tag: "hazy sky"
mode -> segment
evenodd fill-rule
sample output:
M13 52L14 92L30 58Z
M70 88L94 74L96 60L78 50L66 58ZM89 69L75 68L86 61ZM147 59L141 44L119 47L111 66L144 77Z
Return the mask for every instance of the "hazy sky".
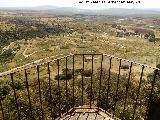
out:
M88 9L95 9L110 8L114 7L115 8L160 8L160 0L134 0L136 1L140 1L141 3L134 4L130 4L124 3L126 4L116 3L117 4L110 3L109 5L108 1L110 0L104 0L106 2L104 3L97 3L99 4L93 3L86 3L86 0L0 0L0 7L10 7L27 6L25 7L29 6L33 7L34 6L46 5L50 5L62 7L74 7ZM83 1L84 2L80 4L79 1ZM94 0L90 0L90 2L92 1ZM98 0L101 1L102 1L102 0ZM126 1L128 0L123 0Z

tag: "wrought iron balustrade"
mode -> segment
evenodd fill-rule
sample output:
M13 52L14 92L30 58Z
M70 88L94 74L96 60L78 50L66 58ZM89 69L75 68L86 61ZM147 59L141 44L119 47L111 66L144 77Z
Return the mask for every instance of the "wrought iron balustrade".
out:
M51 60L47 60L42 63L30 64L23 67L13 69L0 74L0 119L5 120L34 120L38 119L43 120L50 120L59 119L65 116L63 115L71 114L70 111L74 111L80 107L87 106L83 109L97 109L97 111L104 110L104 112L109 113L111 118L126 120L148 120L150 116L151 103L156 99L158 99L159 91L160 69L147 66L142 64L108 55L102 54L75 54Z

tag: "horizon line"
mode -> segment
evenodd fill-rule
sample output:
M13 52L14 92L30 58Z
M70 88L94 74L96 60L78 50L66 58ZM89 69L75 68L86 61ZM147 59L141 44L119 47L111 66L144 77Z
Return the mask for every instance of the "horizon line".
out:
M47 5L48 4L44 5L32 6L0 6L0 8L18 8L16 9L20 8L24 8L22 9L29 8L33 8L46 6L50 7L63 8L73 8L87 10L98 10L111 9L134 9L147 10L145 9L151 10L156 9L160 9L160 8L153 8L149 7L145 8L141 8L137 7L136 9L136 7L132 8L128 8L118 7L113 7L99 8L95 9L91 8L83 8L72 6L67 6L61 7L61 6Z

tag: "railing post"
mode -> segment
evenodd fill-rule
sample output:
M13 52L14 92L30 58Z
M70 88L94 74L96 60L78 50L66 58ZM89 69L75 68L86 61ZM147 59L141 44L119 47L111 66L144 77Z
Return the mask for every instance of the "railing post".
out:
M140 79L140 80L137 93L136 100L134 107L133 116L132 115L132 120L134 120L135 115L137 107L137 103L139 98L140 91L142 80L144 69L145 68L143 64L142 69Z
M42 101L41 90L41 86L39 72L39 64L37 67L37 76L38 80L39 94L40 101L41 109L42 119L44 120L44 114L43 110Z
M66 99L66 103L68 103L67 101L68 101L68 83L66 79ZM65 70L66 74L66 77L67 78L67 77L68 73L67 74L68 69L67 62L68 60L66 56L66 72ZM69 108L68 104L67 104L67 115L68 113L68 106Z
M121 65L122 59L120 59L119 66L119 71L117 79L116 93L115 99L114 108L113 117L114 117L116 109L116 105L118 100L117 99L118 90L119 86L120 78L121 69Z
M100 104L101 100L101 90L102 78L102 73L103 61L103 55L102 53L101 64L101 69L100 78L99 83L100 81L99 89L99 93L98 104L99 104ZM99 105L98 105L98 112L99 110Z
M13 85L12 89L13 88L15 100L15 104L18 112L18 120L20 120L20 113L18 105L17 97L14 83L13 77L13 73L9 74L11 75L12 87Z
M131 62L129 73L129 75L128 80L126 85L126 89L125 94L126 92L125 96L125 100L123 110L123 114L124 114L126 107L127 100L128 96L128 92L130 84L130 80L131 76L132 68L133 63Z
M84 76L84 53L83 55L83 63L82 70L83 68L82 73L82 107L84 105L83 92L84 86L83 88L84 82L83 84Z
M50 96L49 100L51 105L50 104L51 114L51 119L53 120L53 111L52 98L51 86L51 82L50 73L51 72L50 69L50 64L49 61L47 65L48 71L48 78L49 82L48 80L49 84L49 92Z
M109 71L108 69L109 73L108 79L107 82L108 80L107 87L107 102L109 100L109 96L110 88L110 78L111 74L112 62L112 57L110 58L110 62Z
M59 63L59 59L57 60L58 72L58 106L59 118L61 115L61 106L60 101L61 103L60 98L60 93L61 95L60 90L60 76L59 71L60 73Z
M93 77L93 58L94 56L92 54L92 68L91 79L91 83L90 96L90 109L91 107L93 94L92 91Z
M31 101L30 96L29 88L28 81L28 76L26 68L25 70L25 77L26 87L28 95L29 104L29 108L31 116L31 118L33 118L32 113Z
M145 119L143 120L148 120L149 114L148 113L151 100L153 96L154 88L154 87L156 83L156 77L158 72L157 68L154 72L154 77L152 82L152 86L150 92L148 101L147 108L145 115Z
M73 109L75 106L75 98L74 91L75 93L74 88L75 90L74 85L74 80L75 82L74 73L74 66L75 62L74 64L75 60L74 61L75 57L73 54Z
M3 109L2 102L2 98L0 98L0 105L2 113L2 116L3 120L5 120L4 112Z

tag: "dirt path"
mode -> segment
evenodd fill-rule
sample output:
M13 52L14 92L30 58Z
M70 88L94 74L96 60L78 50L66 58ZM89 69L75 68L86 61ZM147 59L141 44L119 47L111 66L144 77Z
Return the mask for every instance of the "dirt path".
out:
M29 57L37 52L38 51L34 51L34 52L30 54L26 54L26 52L29 48L30 47L31 47L30 43L28 41L28 44L26 48L23 52L24 53L22 53L25 58Z
M10 42L10 45L3 47L2 51L0 55L4 53L4 52L10 48L11 44Z

